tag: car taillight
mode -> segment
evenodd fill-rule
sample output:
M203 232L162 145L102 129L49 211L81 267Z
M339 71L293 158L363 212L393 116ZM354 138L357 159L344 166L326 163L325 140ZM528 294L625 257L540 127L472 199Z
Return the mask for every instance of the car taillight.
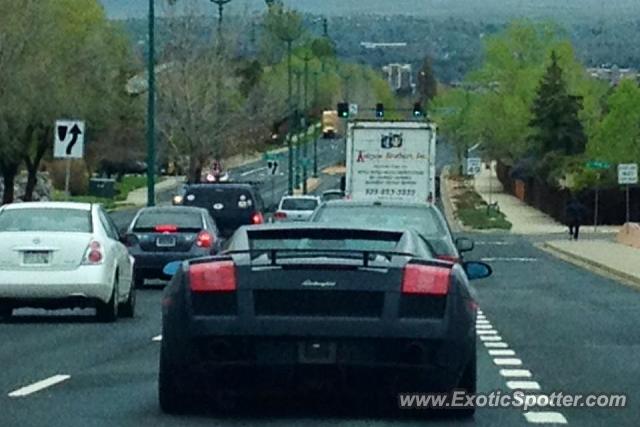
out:
M215 239L214 239L213 235L208 232L203 230L198 235L196 239L196 246L204 248L208 248L212 247L213 244Z
M278 211L274 213L274 218L277 220L282 220L287 218L287 214L286 213L281 211Z
M197 293L204 292L231 292L236 290L236 283L235 266L233 261L216 261L191 265L189 271L190 287L192 291Z
M451 272L450 268L415 264L408 264L404 270L402 286L402 292L409 294L417 294L443 296L448 294L449 289Z
M440 260L446 261L454 263L459 263L460 261L459 257L450 255L438 255L436 258Z
M87 248L83 264L88 264L92 265L101 264L103 259L103 255L100 243L96 241L91 241Z
M251 222L253 224L263 224L264 222L264 218L261 212L257 212L252 215Z
M172 233L177 232L178 228L176 225L166 224L162 224L160 225L156 225L154 229L155 229L156 232L161 233Z

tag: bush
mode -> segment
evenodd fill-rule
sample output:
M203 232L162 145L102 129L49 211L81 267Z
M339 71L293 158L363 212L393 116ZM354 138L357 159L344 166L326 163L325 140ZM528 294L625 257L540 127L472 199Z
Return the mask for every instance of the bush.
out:
M71 160L71 170L69 186L70 193L73 195L84 195L88 194L89 180L89 173L85 161L81 159L76 160ZM63 191L65 187L66 161L56 160L46 163L45 167L49 171L54 189Z

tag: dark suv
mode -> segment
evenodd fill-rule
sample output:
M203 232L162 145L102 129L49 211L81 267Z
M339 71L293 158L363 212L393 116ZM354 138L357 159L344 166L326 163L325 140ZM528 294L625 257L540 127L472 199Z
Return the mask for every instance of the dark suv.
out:
M241 225L260 224L264 222L264 203L258 191L252 184L242 183L209 183L205 184L189 184L184 190L182 204L186 206L195 206L207 209L210 214L215 221L223 237L230 237Z

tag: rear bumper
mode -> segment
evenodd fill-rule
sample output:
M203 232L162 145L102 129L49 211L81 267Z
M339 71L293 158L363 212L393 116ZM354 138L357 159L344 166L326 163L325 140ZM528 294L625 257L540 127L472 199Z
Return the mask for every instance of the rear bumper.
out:
M30 270L0 271L0 301L13 301L17 306L21 300L50 300L77 299L98 300L106 302L110 299L113 288L113 278L111 273L105 265L97 266L81 266L74 270L66 271L36 271Z
M458 385L463 368L475 354L474 342L455 342L438 340L362 339L317 340L311 337L300 337L293 339L266 339L262 337L211 337L193 341L183 349L188 348L190 353L182 362L188 361L188 369L181 369L189 383L200 383L204 388L208 382L227 385L235 389L273 388L279 386L287 389L310 382L332 381L334 386L341 386L346 390L379 390L402 392L430 390L439 391L449 391ZM332 347L330 360L312 360L305 356L306 350L316 342L320 345Z
M134 266L136 277L149 278L164 278L162 271L165 265L174 261L181 261L211 255L210 250L192 250L188 252L154 252L132 251L131 254L135 260Z

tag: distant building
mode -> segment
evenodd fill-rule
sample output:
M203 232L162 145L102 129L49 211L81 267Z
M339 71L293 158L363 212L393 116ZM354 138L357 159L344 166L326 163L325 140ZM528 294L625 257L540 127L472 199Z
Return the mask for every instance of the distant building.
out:
M639 79L640 74L637 70L629 68L620 68L616 65L611 66L604 66L588 68L587 71L591 77L607 81L614 86L618 84L625 79Z
M383 74L387 80L390 86L395 92L403 94L409 94L413 93L415 89L415 85L413 77L413 68L411 64L404 64L394 63L386 66L382 67Z

